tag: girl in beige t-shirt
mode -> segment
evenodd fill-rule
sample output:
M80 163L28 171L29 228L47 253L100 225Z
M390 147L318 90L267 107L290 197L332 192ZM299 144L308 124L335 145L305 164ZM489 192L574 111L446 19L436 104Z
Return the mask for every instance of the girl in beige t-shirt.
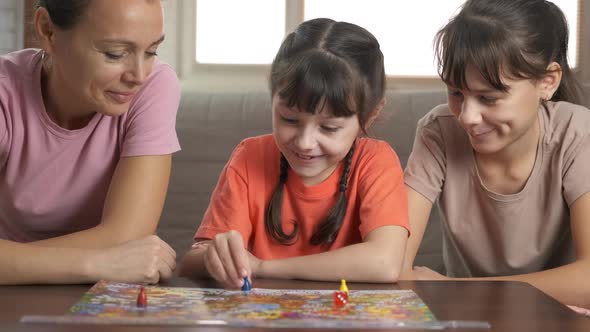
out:
M437 107L420 120L412 153L405 171L405 181L408 191L411 232L402 277L418 279L474 278L500 280L514 280L528 282L566 304L590 308L590 285L587 281L590 272L590 110L575 104L580 102L578 86L572 75L567 61L568 29L564 14L552 2L540 0L468 0L458 14L435 37L440 76L448 88L448 103ZM442 213L443 255L448 278L424 267L411 268L433 205L437 199Z

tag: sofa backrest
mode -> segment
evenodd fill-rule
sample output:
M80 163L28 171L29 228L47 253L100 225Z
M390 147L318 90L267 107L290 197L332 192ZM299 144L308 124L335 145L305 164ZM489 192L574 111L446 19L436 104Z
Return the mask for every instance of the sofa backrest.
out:
M234 148L242 139L271 132L270 94L265 92L247 92L217 93L195 92L183 94L177 120L177 130L182 150L174 155L171 178L166 202L158 232L163 239L172 245L177 252L178 257L182 257L190 246L194 234L208 205L210 196L222 169ZM442 90L425 91L421 90L387 91L387 103L382 113L369 132L371 136L389 142L397 153L404 167L412 147L417 121L435 106L446 101L446 93ZM440 271L442 267L440 230L436 211L427 229L424 240L417 259L417 263L426 265Z

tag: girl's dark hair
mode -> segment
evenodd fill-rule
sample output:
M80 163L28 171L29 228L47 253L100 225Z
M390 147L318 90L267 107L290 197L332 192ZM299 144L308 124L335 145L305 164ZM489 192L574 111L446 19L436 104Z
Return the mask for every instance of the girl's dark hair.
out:
M91 0L39 0L36 6L37 8L42 7L46 9L53 23L60 28L64 30L70 29L78 23L82 15L86 12Z
M314 114L323 110L325 105L329 105L335 117L348 117L357 114L361 128L365 131L368 121L384 96L385 84L384 59L378 42L374 36L366 30L356 25L324 18L306 21L299 25L295 31L286 36L271 66L270 81L270 89L273 97L277 96L286 102L288 107L294 107L303 112ZM339 184L339 198L324 222L318 226L310 241L312 245L329 244L334 241L341 227L347 207L346 189L354 149L354 145L345 157L345 170ZM297 235L298 228L296 223L292 233L285 234L282 227L281 216L283 191L288 172L288 161L281 155L279 182L273 194L266 212L265 225L267 233L281 244L291 244Z
M467 88L465 73L468 65L474 66L491 86L498 90L506 92L509 88L501 80L502 75L515 79L531 79L538 80L544 77L551 62L556 62L560 65L562 73L561 85L550 100L580 103L580 85L574 77L567 60L568 38L568 25L563 13L553 2L542 0L467 0L457 15L437 33L435 40L435 49L439 67L438 72L444 82L460 89Z

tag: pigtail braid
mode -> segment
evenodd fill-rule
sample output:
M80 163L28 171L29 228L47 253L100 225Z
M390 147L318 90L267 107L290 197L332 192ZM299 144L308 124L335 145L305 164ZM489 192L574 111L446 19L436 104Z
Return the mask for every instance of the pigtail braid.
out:
M348 174L349 176L355 146L353 145L345 157L345 168L339 183L339 196L337 201L330 212L325 222L319 225L316 231L310 240L311 245L329 244L333 243L342 225L344 217L346 213L348 202L346 196L346 192L348 181Z
M284 187L286 183L288 174L288 163L285 157L281 153L280 164L280 172L278 185L273 193L265 215L265 227L266 231L270 236L281 244L286 245L292 244L298 232L297 224L294 225L293 233L285 234L282 227L282 219L281 221L283 195Z

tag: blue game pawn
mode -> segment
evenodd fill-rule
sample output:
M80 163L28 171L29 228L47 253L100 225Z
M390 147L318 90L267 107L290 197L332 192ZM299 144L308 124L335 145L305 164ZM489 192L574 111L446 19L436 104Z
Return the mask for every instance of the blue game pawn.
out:
M243 291L250 291L251 289L251 285L248 279L248 277L244 277L244 281L243 285L241 289Z

